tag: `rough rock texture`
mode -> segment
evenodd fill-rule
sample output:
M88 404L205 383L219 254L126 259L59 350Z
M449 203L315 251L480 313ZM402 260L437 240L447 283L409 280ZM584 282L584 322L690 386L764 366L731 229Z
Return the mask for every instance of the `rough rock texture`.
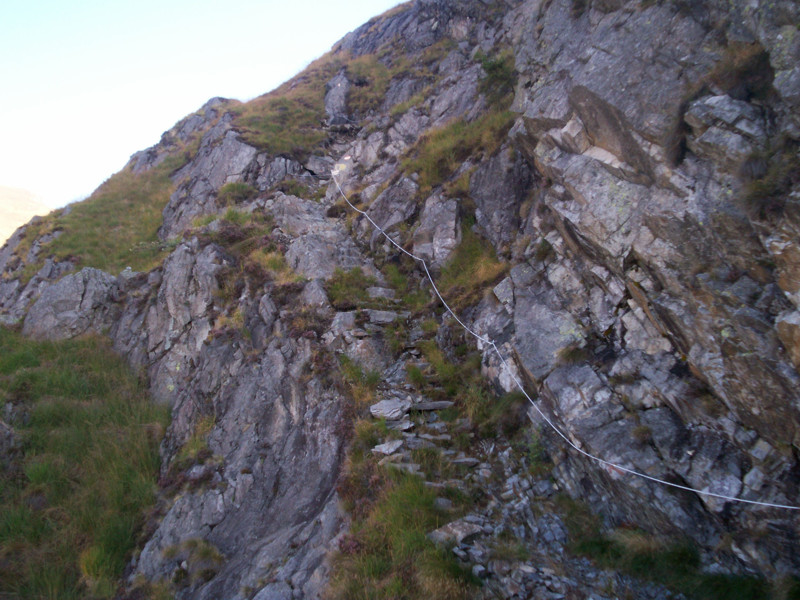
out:
M405 450L434 447L447 428L430 416L424 438L410 430L422 424L417 415L452 407L417 396L407 379L407 365L424 366L415 345L434 321L443 356L459 357L449 333L456 324L427 307L414 314L403 303L408 292L431 291L420 270L407 272L408 286L394 290L381 267L400 263L400 251L339 201L339 186L402 247L424 257L436 273L458 249L466 223L491 244L506 267L458 316L478 333L494 340L509 368L482 342L482 374L499 389L513 391L521 380L541 411L577 448L617 465L696 490L756 501L797 505L800 467L800 194L795 170L800 133L797 2L484 1L418 0L371 21L344 38L332 51L345 58L374 54L390 68L398 57L408 61L386 85L376 109L357 123L346 102L353 89L343 70L325 89L326 140L302 162L248 145L227 102L216 98L130 161L135 172L147 171L196 142L197 154L172 176L177 188L165 208L160 236L176 243L164 264L148 273L113 276L39 256L48 238L26 241L23 227L0 250L0 319L38 337L69 337L89 331L106 332L131 364L147 373L154 398L171 406L174 414L161 448L161 515L130 571L152 581L178 581L178 598L317 598L325 587L329 566L325 558L347 526L335 493L346 450L347 401L333 379L337 352L382 375L373 414L403 433L402 444L380 445L389 465L420 474ZM508 444L501 453L481 447L451 460L475 473L466 479L491 491L493 501L445 533L460 560L484 581L484 597L605 597L617 583L643 597L665 597L662 591L598 572L586 560L568 556L564 527L548 499L542 515L529 507L558 489L599 509L607 527L634 525L655 535L693 539L710 570L777 577L800 571L798 513L749 505L656 484L578 454L531 409L554 463L553 480L532 481ZM497 76L487 58L504 56L514 65L513 126L494 146L484 140L450 174L447 157L430 193L408 164L434 128L503 111L487 93ZM219 190L238 181L256 190L236 208L268 224L256 240L222 221ZM325 282L354 266L370 277L369 306L332 308ZM489 543L510 532L530 550L531 566L488 560ZM217 552L209 563L194 560L191 549L202 541ZM788 160L788 174L769 181L769 165ZM43 267L23 281L24 263L40 258ZM505 489L492 489L493 467L507 475ZM200 437L205 445L197 455L187 456L188 441ZM290 178L308 187L308 197L296 187L280 189ZM347 164L331 182L331 169L346 159ZM577 576L558 575L545 561ZM263 249L260 263L247 253Z
M540 388L542 403L572 439L585 450L653 475L722 494L793 504L794 458L775 449L798 444L798 376L778 338L792 340L790 311L776 324L777 314L790 309L789 297L775 291L776 275L763 267L772 254L735 198L742 186L735 178L743 161L777 132L767 126L766 114L791 136L791 123L781 119L782 106L751 98L746 101L718 92L683 105L696 77L705 77L724 52L713 40L712 23L699 21L667 4L638 9L587 10L580 17L566 16L567 2L528 7L516 56L522 79L536 84L520 91L515 102L524 116L515 133L517 142L535 168L550 181L522 229L547 242L552 254L524 252L536 275L528 282L514 282L514 329L510 342L527 377ZM737 523L730 548L738 557L767 571L790 571L798 567L782 550L799 529L789 512L771 511L769 521L778 533L755 552L752 537L765 526L762 513L702 495L692 499L599 470L593 465L564 461L565 481L574 481L573 493L585 494L589 480L602 498L613 488L630 498L616 503L621 516L664 529L679 525L687 534L710 540L720 523L715 517L701 518L702 510ZM652 439L637 449L628 440L640 420L652 434ZM576 357L558 353L571 344L585 345L588 364L569 365ZM529 341L531 330L551 332ZM624 408L638 407L634 420ZM767 468L771 478L757 476ZM773 8L759 7L773 17Z
M414 234L414 254L423 258L433 267L440 267L447 259L461 241L461 231L458 221L458 202L453 199L447 199L434 195L427 199L419 219L420 223Z
M37 339L62 339L76 337L90 332L99 333L111 327L119 317L119 308L116 304L121 300L116 278L102 271L91 268L85 268L78 273L66 276L55 283L45 288L37 300L26 314L22 330L24 335Z
M329 125L339 125L348 123L350 120L348 116L346 100L350 86L350 82L344 73L340 73L326 84L325 109L328 116L328 121Z

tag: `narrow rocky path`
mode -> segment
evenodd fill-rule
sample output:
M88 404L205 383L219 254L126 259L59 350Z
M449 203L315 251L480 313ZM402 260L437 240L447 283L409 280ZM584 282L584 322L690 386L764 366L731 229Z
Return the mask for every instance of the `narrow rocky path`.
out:
M378 394L379 401L370 406L371 419L385 421L387 434L371 451L381 457L378 464L423 478L426 486L443 492L436 500L436 506L452 517L447 524L427 534L430 540L451 550L462 564L484 583L479 594L483 598L533 598L546 600L636 598L646 599L685 598L658 585L637 580L626 575L598 568L589 559L572 554L569 549L570 535L562 513L558 486L551 481L551 467L542 456L542 448L530 447L526 455L504 438L478 439L468 419L457 416L453 401L428 399L405 378L405 362L424 368L427 364L414 354L406 353L385 372ZM461 515L445 492L448 488L457 490L465 497L478 499L470 509Z

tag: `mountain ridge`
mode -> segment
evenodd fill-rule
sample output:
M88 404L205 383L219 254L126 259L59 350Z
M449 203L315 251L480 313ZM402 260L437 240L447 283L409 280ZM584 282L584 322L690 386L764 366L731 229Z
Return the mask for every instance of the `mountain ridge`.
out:
M454 2L426 0L406 4L356 29L295 79L246 105L217 98L179 122L153 147L138 153L85 204L20 230L0 252L0 318L38 339L107 332L117 352L147 374L152 396L174 410L161 450L160 514L129 570L131 587L165 585L180 597L351 597L359 587L390 598L402 580L406 594L503 597L539 593L603 594L592 577L645 598L668 594L569 560L565 535L577 536L575 508L555 492L601 508L608 545L624 555L633 527L656 539L690 540L704 569L732 574L758 573L775 580L797 574L797 515L646 484L585 460L565 445L512 394L521 379L541 409L577 446L612 462L693 489L782 504L796 504L798 351L797 66L786 57L800 50L786 41L796 6L759 6L636 2ZM454 546L450 572L428 542L416 542L420 558L364 575L375 523L393 497L408 491L430 503L427 525ZM157 215L106 267L120 274L93 270L99 258L73 245L92 207L112 203ZM337 186L403 247L429 260L447 299L472 329L495 340L515 370L510 374L486 344L475 344L438 308L422 274L344 203ZM391 478L373 456L387 444L395 447L381 463L424 475L437 497ZM537 560L557 554L584 579L548 574ZM525 552L492 560L510 535ZM143 181L152 181L152 195L128 201ZM331 170L346 155L354 164L331 181Z

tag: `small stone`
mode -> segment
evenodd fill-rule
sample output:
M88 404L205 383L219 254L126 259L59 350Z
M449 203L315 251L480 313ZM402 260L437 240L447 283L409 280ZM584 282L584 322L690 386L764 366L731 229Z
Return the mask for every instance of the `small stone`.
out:
M457 557L463 561L468 561L468 556L466 552L461 549L457 547L453 547L453 552Z
M420 411L427 411L440 410L448 408L453 406L454 402L450 401L431 401L427 402L422 402L415 404L411 407L413 410Z
M322 283L319 279L315 279L306 284L301 294L300 299L301 304L312 307L324 307L329 305L327 294Z
M398 313L390 311L372 310L368 310L367 312L369 316L370 323L381 325L382 324L389 324L393 322L398 318Z
M446 498L438 497L434 500L434 506L438 509L444 511L450 511L453 507L453 502Z
M374 418L383 418L387 420L394 421L401 419L408 411L411 404L409 400L403 400L394 398L380 401L370 407L370 412Z
M480 460L470 457L460 457L462 458L457 458L452 461L452 464L457 465L461 465L469 467L473 467L479 464Z
M451 441L451 437L449 434L433 435L423 433L419 435L420 438L431 441Z
M437 544L446 545L450 543L460 544L469 541L482 532L482 527L474 523L470 523L463 519L459 519L431 532L427 536L430 540Z
M763 462L766 458L772 451L772 446L763 439L759 439L754 446L750 451L750 455L755 459Z
M390 455L396 452L403 444L403 440L392 440L385 443L376 446L372 448L372 452L381 454Z
M198 464L191 467L186 474L187 479L190 481L198 481L204 478L206 474L207 470L207 465Z
M469 523L477 524L481 524L485 521L484 520L481 516L473 514L469 514L464 517L463 520Z
M493 472L489 469L483 468L477 470L477 476L482 479L487 479L491 478Z
M544 497L548 497L552 495L555 491L552 483L548 480L542 480L536 482L533 486L533 491L536 496Z
M764 473L757 467L753 467L746 475L743 480L745 486L755 491L760 490L764 483L765 479Z
M487 570L483 565L479 564L475 564L472 568L472 574L476 577L482 579L488 577L489 574Z
M398 422L391 422L387 424L388 428L391 430L407 431L414 427L414 423L408 419L403 420Z
M514 298L513 285L510 277L507 277L494 287L493 291L498 300L505 305L512 305Z
M395 299L395 294L394 290L386 288L376 287L368 287L366 291L371 299L376 299L380 298L385 299Z

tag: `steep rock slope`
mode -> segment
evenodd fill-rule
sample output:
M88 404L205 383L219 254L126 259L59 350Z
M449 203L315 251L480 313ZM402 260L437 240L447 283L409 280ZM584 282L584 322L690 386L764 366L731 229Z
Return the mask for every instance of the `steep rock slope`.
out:
M147 272L104 273L57 252L63 229L32 224L18 231L0 251L0 317L33 337L68 337L91 331L108 332L117 350L148 375L154 398L173 407L172 423L162 444L162 514L131 567L131 583L170 581L181 597L317 597L327 583L329 550L337 548L347 523L335 493L351 423L351 401L337 379L337 353L384 373L386 393L415 336L392 345L395 324L428 316L392 301L385 266L397 263L397 250L342 202L339 187L402 246L429 260L437 277L468 240L487 240L503 267L444 287L468 325L494 341L542 410L575 445L612 463L697 490L779 504L797 504L800 337L798 253L798 5L598 1L457 2L418 0L366 23L293 81L245 106L216 98L168 132L159 144L134 156L126 171L139 178L169 168L172 185L158 234L164 262ZM780 576L798 571L797 512L732 502L652 483L587 459L570 448L531 411L555 463L554 476L562 490L599 508L609 524L632 524L659 535L691 537L717 569ZM354 313L329 297L331 281L355 266L372 279L370 308ZM500 390L516 388L492 347L480 344L483 374ZM456 325L444 314L436 340L446 354L455 356ZM410 268L411 286L433 298L422 272ZM526 487L511 496L533 499L539 492ZM520 537L535 545L533 524ZM331 169L346 162L333 183Z

